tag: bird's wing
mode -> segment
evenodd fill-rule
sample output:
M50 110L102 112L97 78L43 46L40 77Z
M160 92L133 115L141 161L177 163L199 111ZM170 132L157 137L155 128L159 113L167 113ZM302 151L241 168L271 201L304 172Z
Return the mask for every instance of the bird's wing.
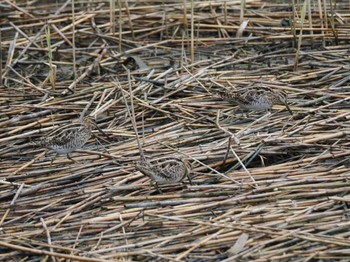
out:
M159 176L166 179L172 179L173 177L174 171L174 167L170 166L169 165L169 164L165 166L156 166L154 167L155 173L159 174L157 175Z
M238 95L238 93L236 91L232 90L226 90L224 91L218 91L217 93L222 99L227 101L231 103L237 103Z
M77 134L77 130L75 129L67 129L63 130L59 133L58 133L54 136L49 137L50 143L50 144L54 144L59 146L64 145L75 139L75 138Z

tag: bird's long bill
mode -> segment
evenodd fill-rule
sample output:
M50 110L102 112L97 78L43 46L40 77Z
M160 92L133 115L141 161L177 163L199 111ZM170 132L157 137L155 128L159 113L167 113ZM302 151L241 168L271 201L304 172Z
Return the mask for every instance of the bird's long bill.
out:
M103 131L96 123L95 126L99 132L105 136L105 137L110 138L110 136Z
M290 114L293 115L293 113L289 106L287 102L286 101L285 105Z

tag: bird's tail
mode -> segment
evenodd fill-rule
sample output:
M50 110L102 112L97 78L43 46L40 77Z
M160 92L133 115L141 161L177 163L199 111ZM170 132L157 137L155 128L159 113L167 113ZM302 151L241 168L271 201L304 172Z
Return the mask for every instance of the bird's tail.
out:
M32 146L41 147L43 144L43 139L40 139L35 141L31 140L31 138L28 139L30 140L28 144Z

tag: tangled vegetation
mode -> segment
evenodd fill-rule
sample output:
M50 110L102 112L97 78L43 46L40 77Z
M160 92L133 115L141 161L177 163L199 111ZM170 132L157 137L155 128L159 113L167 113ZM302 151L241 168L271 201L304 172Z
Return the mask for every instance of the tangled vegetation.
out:
M0 260L9 261L120 261L339 261L350 257L349 210L349 128L350 124L349 67L349 1L261 1L257 0L207 1L192 0L170 1L15 1L5 0L0 5L1 52L0 59L0 235ZM174 156L188 160L191 165L191 184L186 177L182 183L161 185L161 192L151 186L149 178L136 170L134 164L140 156L131 119L122 94L129 103L132 94L138 133L146 157L155 158ZM73 161L64 155L54 158L55 152L33 145L43 136L58 126L72 122L83 115L95 116L98 125L108 136L103 136L96 130L86 145L70 154ZM240 112L236 106L222 100L216 93L221 90L243 88L261 86L286 92L292 116L283 105L277 105L269 112Z

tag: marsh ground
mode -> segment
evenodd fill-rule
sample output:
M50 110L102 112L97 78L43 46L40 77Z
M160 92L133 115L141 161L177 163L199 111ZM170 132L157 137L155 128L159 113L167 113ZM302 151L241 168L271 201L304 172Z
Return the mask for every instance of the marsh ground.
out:
M308 1L291 4L284 1L247 1L243 4L239 1L90 1L72 3L68 1L4 1L0 3L1 48L0 109L0 216L0 259L7 261L71 260L94 261L338 261L349 259L349 149L350 101L349 92L349 1ZM146 157L178 155L192 162L192 185L188 183L163 186L161 194L149 185L149 179L135 170L133 163L139 156L134 133L121 92L130 95L126 67L130 69L136 119ZM98 134L83 148L73 153L74 163L61 154L51 163L53 152L33 146L33 142L57 126L74 120L82 113L95 115L99 126L109 135L108 139ZM264 86L287 92L293 117L281 106L275 106L271 112L252 112L246 117L233 106L216 96L218 89Z

